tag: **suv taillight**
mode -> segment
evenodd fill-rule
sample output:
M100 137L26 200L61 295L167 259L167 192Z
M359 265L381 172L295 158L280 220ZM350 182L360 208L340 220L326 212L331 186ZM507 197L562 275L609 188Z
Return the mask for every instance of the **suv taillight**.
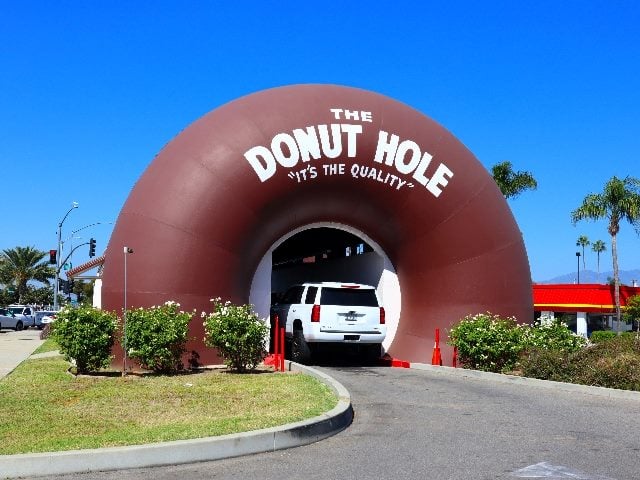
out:
M385 312L384 307L380 307L380 323L381 325L385 324Z
M320 305L314 304L312 308L311 318L311 322L319 322L320 320Z

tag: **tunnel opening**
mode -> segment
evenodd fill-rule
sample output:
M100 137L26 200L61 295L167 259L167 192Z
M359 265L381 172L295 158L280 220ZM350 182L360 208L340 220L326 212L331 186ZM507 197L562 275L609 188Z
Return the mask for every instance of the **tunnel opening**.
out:
M261 317L269 317L272 306L290 286L306 282L340 282L364 284L374 286L386 314L387 335L383 343L383 349L387 349L393 340L400 316L401 300L400 286L394 267L386 254L377 243L362 232L345 225L335 224L315 224L302 227L293 231L276 241L262 259L255 273L250 294L250 302Z
M378 285L382 266L382 258L360 237L344 230L325 227L317 227L301 231L288 238L272 251L272 273L271 280L272 302L278 301L286 289L292 285L307 282L339 282Z

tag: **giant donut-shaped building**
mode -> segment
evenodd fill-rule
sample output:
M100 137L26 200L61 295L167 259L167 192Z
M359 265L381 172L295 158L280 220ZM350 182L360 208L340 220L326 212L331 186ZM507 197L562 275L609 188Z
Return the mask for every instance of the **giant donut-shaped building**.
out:
M331 85L297 85L266 90L235 100L207 114L183 131L159 153L133 188L119 216L105 254L101 307L119 312L123 308L125 264L122 247L131 247L126 275L127 308L156 305L171 299L179 302L184 310L210 311L210 298L219 297L238 303L253 303L261 316L269 315L271 253L297 232L315 228L335 228L361 237L382 258L378 285L390 319L386 350L394 357L415 362L430 362L436 328L444 330L466 315L489 311L528 322L533 314L530 271L521 233L495 182L470 151L440 125L414 109L382 95L358 89ZM196 350L204 363L216 357L204 345L202 323L197 315L191 325L189 350Z

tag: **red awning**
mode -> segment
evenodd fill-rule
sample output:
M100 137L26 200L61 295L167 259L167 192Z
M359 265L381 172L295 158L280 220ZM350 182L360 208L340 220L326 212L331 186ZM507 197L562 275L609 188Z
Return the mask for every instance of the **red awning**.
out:
M66 275L69 279L75 276L85 272L91 269L104 264L105 256L102 256L93 258L93 259L85 263L66 271Z
M610 313L615 311L614 287L610 285L594 284L533 284L534 311L569 311L573 312ZM620 286L620 303L622 307L626 306L628 299L635 295L640 295L640 287L632 287Z

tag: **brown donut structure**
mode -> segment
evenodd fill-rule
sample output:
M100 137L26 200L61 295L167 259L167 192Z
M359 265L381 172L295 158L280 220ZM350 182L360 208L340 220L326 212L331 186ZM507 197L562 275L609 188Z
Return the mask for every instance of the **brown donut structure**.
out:
M122 312L124 293L123 246L135 250L127 258L127 308L157 305L169 300L178 301L184 310L210 311L210 298L219 297L238 303L248 303L252 280L261 259L280 239L309 224L330 223L345 225L365 234L383 249L395 268L401 292L401 309L396 334L387 351L394 357L414 362L431 362L436 327L441 329L444 364L450 364L450 351L444 344L447 328L466 315L485 312L516 316L520 322L529 322L533 314L530 272L522 237L510 209L492 178L468 149L440 125L414 109L379 94L348 87L328 85L296 85L258 92L231 102L207 114L183 131L159 153L133 188L119 216L105 255L102 292L102 308ZM198 314L192 322L189 349L197 351L205 364L216 359L215 353L204 347L202 322Z

